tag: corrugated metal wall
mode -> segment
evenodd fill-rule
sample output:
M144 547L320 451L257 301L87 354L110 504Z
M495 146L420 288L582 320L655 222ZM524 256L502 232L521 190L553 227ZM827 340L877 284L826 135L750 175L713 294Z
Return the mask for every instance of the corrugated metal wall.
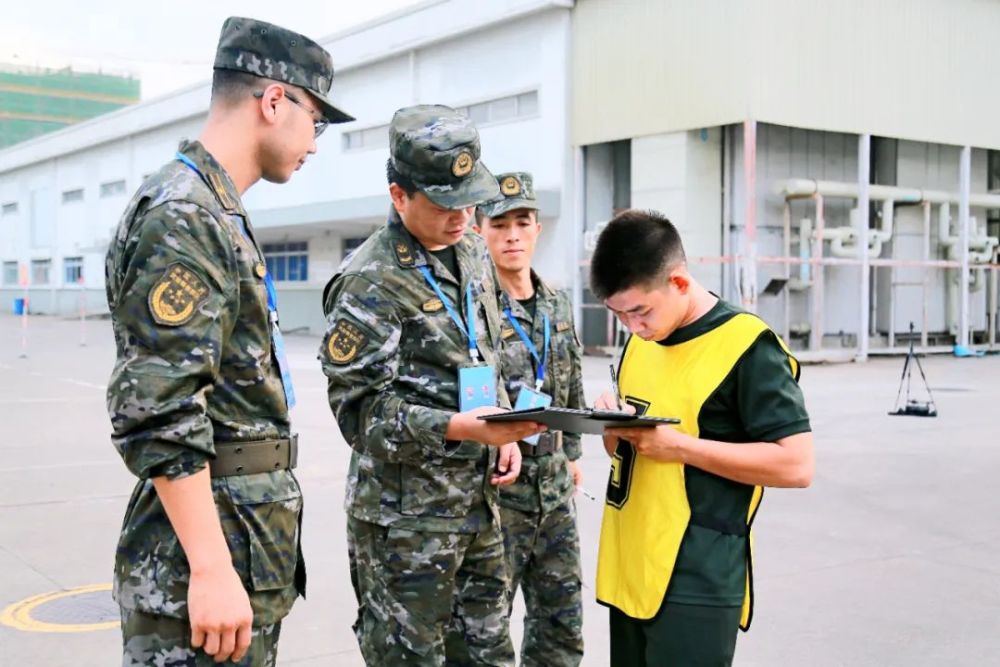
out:
M705 0L578 0L574 14L573 80L574 100L573 136L576 145L738 122L748 117L780 125L852 133L864 133L938 143L1000 148L1000 124L993 119L1000 104L1000 62L992 45L1000 31L1000 2L981 0Z

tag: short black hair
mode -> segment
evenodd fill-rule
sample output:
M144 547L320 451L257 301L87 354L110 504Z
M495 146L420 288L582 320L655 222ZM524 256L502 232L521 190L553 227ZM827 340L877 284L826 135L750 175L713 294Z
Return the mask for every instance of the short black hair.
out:
M227 69L215 69L213 75L211 95L212 102L221 102L227 104L231 104L252 95L253 93L266 87L270 82L250 73Z
M634 287L651 283L660 276L687 260L678 231L666 217L656 211L629 209L614 217L601 232L591 259L590 278L591 288L595 296L602 301L620 292Z
M392 163L392 159L390 157L386 163L386 175L388 184L396 183L409 197L413 197L415 193L419 190L411 179L399 173Z

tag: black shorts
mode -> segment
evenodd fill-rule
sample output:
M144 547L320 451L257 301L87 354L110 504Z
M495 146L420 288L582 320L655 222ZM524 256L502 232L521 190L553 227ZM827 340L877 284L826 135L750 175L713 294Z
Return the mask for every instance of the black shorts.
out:
M627 616L615 608L610 608L610 664L617 667L728 667L732 664L742 607L718 607L665 603L655 617L649 620L638 620Z

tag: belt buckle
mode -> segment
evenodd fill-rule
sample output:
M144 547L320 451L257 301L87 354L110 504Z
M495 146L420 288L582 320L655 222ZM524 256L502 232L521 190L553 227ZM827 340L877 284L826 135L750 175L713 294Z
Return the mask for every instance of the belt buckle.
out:
M298 434L291 434L288 440L289 444L288 461L288 469L292 469L297 466L298 450Z

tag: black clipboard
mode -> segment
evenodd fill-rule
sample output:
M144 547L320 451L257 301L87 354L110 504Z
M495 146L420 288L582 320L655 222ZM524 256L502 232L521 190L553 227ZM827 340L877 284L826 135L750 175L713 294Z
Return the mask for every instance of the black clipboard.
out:
M616 428L653 427L662 424L679 424L681 419L669 417L659 417L637 416L621 412L553 407L506 412L490 415L480 416L479 419L490 422L508 422L531 421L546 425L549 429L573 433L602 435L606 427Z

